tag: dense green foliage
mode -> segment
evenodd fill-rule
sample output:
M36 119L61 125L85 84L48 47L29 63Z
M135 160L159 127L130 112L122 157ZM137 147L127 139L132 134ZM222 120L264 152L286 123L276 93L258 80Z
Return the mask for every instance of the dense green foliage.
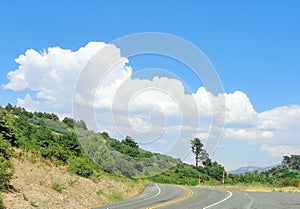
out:
M12 155L10 144L8 141L6 141L0 134L0 190L4 189L8 186L7 185L13 174L13 171L12 164L10 160L10 158Z
M191 140L191 147L192 151L195 156L195 166L186 164L180 161L178 161L176 166L162 174L150 178L150 179L157 182L166 183L174 183L181 184L196 185L200 183L221 183L222 177L224 171L224 167L217 163L216 161L212 162L202 144L200 138L196 138L193 140ZM201 163L201 165L198 164Z
M71 127L70 121L74 123L77 128L84 130L86 129L86 125L84 121L75 121L72 119L66 119L62 122L60 122L58 116L54 114L38 112L31 113L26 111L24 108L14 107L9 104L4 108L0 108L0 129L1 133L0 138L0 188L4 188L9 181L12 175L12 165L10 158L12 154L10 146L21 149L21 152L28 152L39 153L42 157L51 161L57 164L64 164L68 165L70 171L79 175L86 177L90 177L93 173L101 170L86 154L83 150L76 135Z
M99 134L90 134L84 137L80 138L81 143L91 158L99 165L105 170L117 175L122 175L126 177L138 177L142 176L145 177L156 174L169 169L177 164L178 160L172 158L168 156L157 154L152 153L139 148L138 144L130 137L127 136L124 140L120 141L110 138L106 132Z
M192 165L186 164L180 161L176 166L162 174L151 177L150 179L156 182L165 183L172 183L181 184L192 185L196 185L200 182L201 183L216 183L221 182L222 176L224 169L225 168L216 162L214 162L205 166L201 166L197 167Z
M120 141L113 139L110 140L109 145L117 151L123 154L131 157L140 158L150 158L154 156L151 152L140 149L138 145L131 137L127 136L125 139L120 142Z

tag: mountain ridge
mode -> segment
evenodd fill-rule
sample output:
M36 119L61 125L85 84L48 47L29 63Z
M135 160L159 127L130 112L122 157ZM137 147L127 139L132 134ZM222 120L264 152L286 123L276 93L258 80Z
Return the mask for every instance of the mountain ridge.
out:
M268 170L278 165L274 165L263 167L253 166L252 165L248 166L240 167L240 168L228 171L229 174L243 174L248 172L250 173L254 173L255 171L259 172L263 172Z

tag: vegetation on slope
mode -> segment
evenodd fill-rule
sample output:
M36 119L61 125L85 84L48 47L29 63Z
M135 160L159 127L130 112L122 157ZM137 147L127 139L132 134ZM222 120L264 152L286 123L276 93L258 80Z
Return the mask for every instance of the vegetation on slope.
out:
M33 113L29 112L22 108L7 105L5 108L0 107L0 193L4 190L10 191L11 187L10 182L13 175L13 159L27 159L28 156L36 161L36 159L42 159L43 162L50 165L55 165L63 168L67 168L71 174L76 174L83 177L90 178L94 183L103 178L124 183L123 177L114 176L106 172L89 158L81 146L77 136L74 131L71 122L83 132L85 132L89 135L95 135L95 133L87 131L84 121L75 121L67 117L63 121L59 121L58 117L54 114L37 112ZM137 185L137 180L129 180L125 180L129 190L134 190L133 185L137 188L141 186ZM109 201L116 201L116 199L110 198ZM2 203L2 197L0 203Z
M13 170L11 158L15 154L12 148L16 148L21 151L17 154L21 156L30 153L39 155L44 159L48 160L57 165L62 165L67 167L70 172L87 178L96 178L102 175L109 175L105 171L130 178L135 177L142 177L156 182L197 185L199 181L203 183L220 184L223 176L224 167L216 162L211 160L202 145L200 139L195 139L191 141L191 147L196 159L196 166L186 164L178 159L156 153L152 153L141 149L135 141L129 136L121 141L112 138L106 133L96 133L88 130L84 120L77 121L67 117L60 121L57 115L51 113L33 112L28 112L24 108L14 107L9 104L4 108L0 107L0 190L6 189L13 174ZM300 156L293 155L292 157L285 156L281 165L273 168L268 171L260 173L248 173L240 175L230 174L225 177L225 184L253 183L257 182L259 183L278 186L297 186L299 175Z
M294 187L298 187L299 183L300 173L300 155L294 155L290 156L284 156L281 165L276 166L266 171L262 172L258 172L256 171L252 173L248 172L244 174L236 175L238 174L229 174L226 179L226 183L231 184L237 184L241 183L248 184L263 184L269 186L282 187L286 187L290 186Z

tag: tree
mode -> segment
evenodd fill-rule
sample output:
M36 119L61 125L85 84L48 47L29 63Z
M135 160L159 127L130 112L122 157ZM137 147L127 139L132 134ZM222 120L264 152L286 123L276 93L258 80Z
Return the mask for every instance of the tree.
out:
M215 161L214 161L211 166L206 168L207 170L208 175L211 177L216 179L217 180L221 181L222 180L222 176L224 169L224 167L220 165Z
M91 176L94 172L94 170L93 165L89 158L81 157L72 157L68 159L69 168L68 166L68 168L71 173L74 173L87 178Z
M200 162L201 162L203 166L207 166L209 163L208 159L209 161L209 155L206 150L202 149L201 153L200 154Z
M62 135L57 138L58 143L66 148L66 150L68 150L74 154L75 156L79 156L81 153L81 147L78 140L77 136L73 133L67 133Z
M8 140L13 146L16 146L17 144L17 140L18 140L16 135L16 131L15 129L13 120L8 116L6 112L2 111L0 113L0 133L4 139Z
M200 159L200 155L203 149L202 150L203 145L200 140L199 138L195 138L194 140L191 140L191 144L192 152L194 153L195 157L195 166L198 167L199 159Z
M110 137L108 133L106 132L102 132L101 134L104 139L109 139Z
M8 112L12 111L14 108L9 102L5 107L5 110Z
M122 140L122 143L129 146L133 148L138 148L138 144L134 141L135 140L130 137L131 136L126 136L125 140Z
M85 121L80 119L80 120L75 122L75 126L78 128L80 128L84 130L87 130L87 126L85 122Z
M289 156L283 156L283 159L281 164L283 168L289 168L289 166L291 162L291 160Z
M74 119L67 117L66 117L61 121L64 123L69 127L72 128L74 128L75 123Z
M291 159L290 157L291 161L292 170L293 169L298 170L300 170L300 155L291 155Z

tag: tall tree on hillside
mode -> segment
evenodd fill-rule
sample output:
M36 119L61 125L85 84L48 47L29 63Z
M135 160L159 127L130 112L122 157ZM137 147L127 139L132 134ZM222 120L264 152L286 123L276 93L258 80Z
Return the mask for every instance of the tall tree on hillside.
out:
M291 162L291 158L288 156L283 156L283 161L282 159L281 166L284 168L288 168L291 172L290 166Z
M203 166L207 166L209 163L209 155L205 149L201 149L203 150L201 151L199 159Z
M200 155L203 149L201 148L203 148L203 144L201 142L199 138L195 138L194 140L191 140L191 144L192 152L194 153L195 157L195 166L198 167L199 159L200 159Z

